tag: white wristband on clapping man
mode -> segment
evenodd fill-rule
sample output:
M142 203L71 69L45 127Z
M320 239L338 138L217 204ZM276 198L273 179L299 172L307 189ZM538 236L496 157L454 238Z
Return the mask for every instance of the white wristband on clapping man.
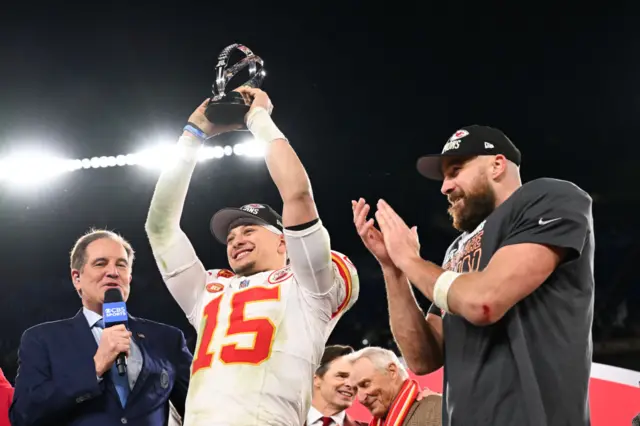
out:
M438 307L448 313L451 313L448 306L448 293L451 286L453 282L457 279L460 274L452 271L445 271L440 275L436 281L434 288L433 295L433 303Z
M255 138L264 142L269 143L277 139L286 139L284 135L278 128L273 121L267 110L261 107L256 107L249 113L246 121L248 130L252 133Z

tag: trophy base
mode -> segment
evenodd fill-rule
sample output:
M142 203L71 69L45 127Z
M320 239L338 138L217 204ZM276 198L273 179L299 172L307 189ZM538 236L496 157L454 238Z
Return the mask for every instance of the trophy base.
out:
M217 125L241 125L240 131L244 130L248 130L246 126L244 118L249 109L249 105L245 104L244 100L240 94L236 92L231 92L218 101L210 101L206 108L205 113L206 118L211 122Z

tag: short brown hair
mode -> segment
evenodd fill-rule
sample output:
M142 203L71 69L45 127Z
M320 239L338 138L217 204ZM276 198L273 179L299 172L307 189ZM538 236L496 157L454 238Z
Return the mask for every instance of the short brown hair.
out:
M326 347L321 359L320 363L317 369L315 374L320 377L323 377L329 369L331 363L336 359L354 352L354 350L351 346L341 345L331 345Z
M70 265L71 269L82 270L87 261L87 257L86 253L88 245L97 240L108 238L120 243L125 248L130 266L131 268L135 257L135 253L130 243L117 233L108 230L91 228L81 237L77 240L70 254Z

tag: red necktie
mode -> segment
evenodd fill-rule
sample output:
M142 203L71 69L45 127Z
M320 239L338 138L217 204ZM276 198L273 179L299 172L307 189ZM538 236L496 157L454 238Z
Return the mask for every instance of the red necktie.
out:
M323 417L321 418L322 422L322 426L329 426L333 423L333 419L330 417Z

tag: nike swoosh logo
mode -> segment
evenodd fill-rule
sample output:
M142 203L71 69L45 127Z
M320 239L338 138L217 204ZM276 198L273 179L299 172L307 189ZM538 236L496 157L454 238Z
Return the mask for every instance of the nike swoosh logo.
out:
M542 226L556 221L561 219L563 218L557 218L548 220L544 220L541 218L540 217L538 224Z

